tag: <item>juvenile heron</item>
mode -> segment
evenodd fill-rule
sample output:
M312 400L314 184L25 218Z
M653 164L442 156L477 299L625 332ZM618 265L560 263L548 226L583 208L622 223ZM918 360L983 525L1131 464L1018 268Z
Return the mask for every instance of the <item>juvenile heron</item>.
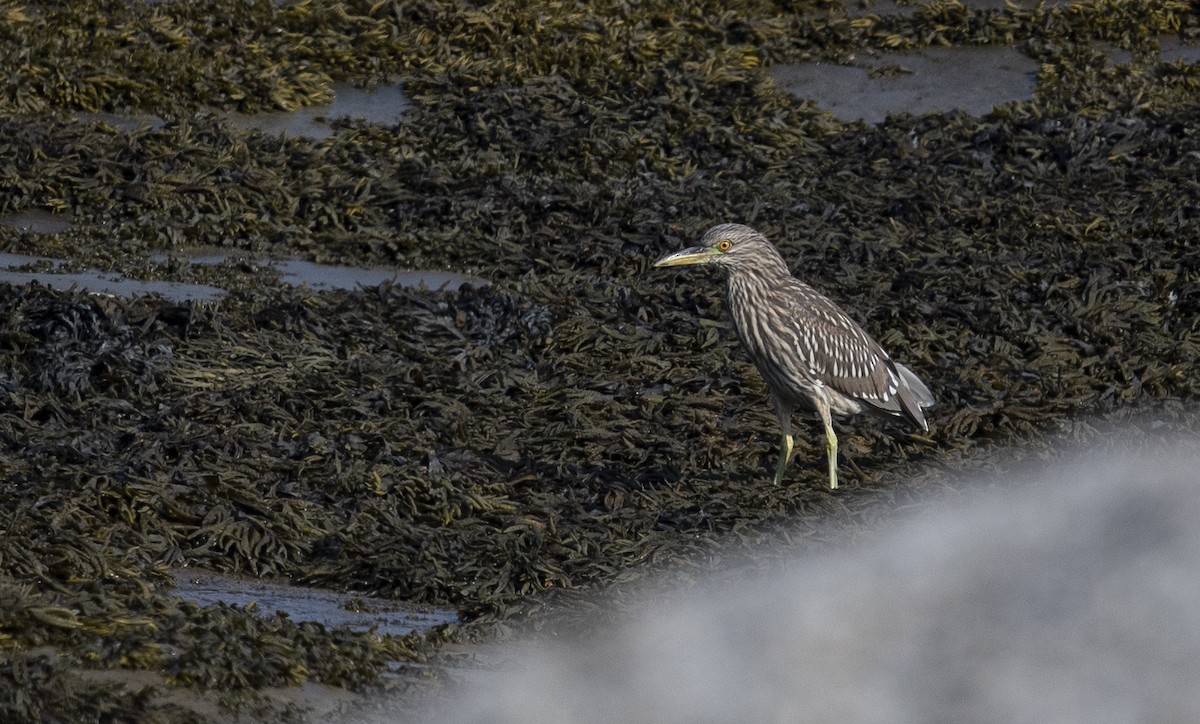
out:
M794 448L791 426L792 413L800 407L815 410L825 426L830 489L837 489L837 441L830 414L849 415L865 410L905 419L925 431L928 427L922 410L935 402L926 385L907 368L891 360L881 346L833 302L793 276L778 251L762 234L742 224L722 224L707 230L699 245L665 256L653 264L657 267L703 264L716 264L726 269L728 304L737 334L767 384L782 430L781 449L774 482L779 485Z

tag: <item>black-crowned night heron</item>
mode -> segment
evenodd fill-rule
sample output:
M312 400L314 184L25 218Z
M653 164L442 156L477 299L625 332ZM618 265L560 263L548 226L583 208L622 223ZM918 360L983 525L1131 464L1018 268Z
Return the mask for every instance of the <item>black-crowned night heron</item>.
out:
M699 245L665 256L653 264L658 267L715 263L726 270L728 305L740 340L767 383L782 430L781 449L774 482L779 485L795 445L790 431L792 412L801 407L815 410L823 422L826 436L830 489L837 489L837 441L830 414L851 415L865 410L906 419L924 431L928 428L922 409L935 403L929 389L908 368L896 363L857 323L825 296L793 277L780 253L761 233L741 224L722 224L707 230Z

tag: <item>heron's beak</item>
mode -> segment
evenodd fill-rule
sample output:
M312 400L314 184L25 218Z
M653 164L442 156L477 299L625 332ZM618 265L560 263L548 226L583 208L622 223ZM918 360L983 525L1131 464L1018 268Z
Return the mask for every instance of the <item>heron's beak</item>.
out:
M698 246L679 251L665 256L654 263L653 267L662 267L688 265L702 264L711 262L715 256L715 252L705 246Z

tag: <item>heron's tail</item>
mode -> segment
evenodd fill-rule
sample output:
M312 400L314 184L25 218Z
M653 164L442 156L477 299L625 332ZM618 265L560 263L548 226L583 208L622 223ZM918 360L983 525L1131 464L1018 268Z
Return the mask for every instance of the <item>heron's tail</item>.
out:
M901 383L897 398L905 416L924 430L928 430L928 426L922 409L933 406L935 402L933 395L928 388L913 372L903 365L896 363L895 367L901 379Z

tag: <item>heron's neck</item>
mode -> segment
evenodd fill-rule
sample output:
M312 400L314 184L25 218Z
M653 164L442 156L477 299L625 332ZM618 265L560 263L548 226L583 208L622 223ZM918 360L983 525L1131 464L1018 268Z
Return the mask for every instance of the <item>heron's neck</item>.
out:
M761 313L767 313L771 309L770 305L763 306L762 301L772 297L774 291L786 287L785 281L792 279L790 271L780 257L770 260L763 259L752 265L729 266L726 281L727 298L735 317L757 316Z
M756 277L766 281L771 281L790 278L792 275L786 263L778 253L762 254L743 264L731 265L728 270L730 276Z

